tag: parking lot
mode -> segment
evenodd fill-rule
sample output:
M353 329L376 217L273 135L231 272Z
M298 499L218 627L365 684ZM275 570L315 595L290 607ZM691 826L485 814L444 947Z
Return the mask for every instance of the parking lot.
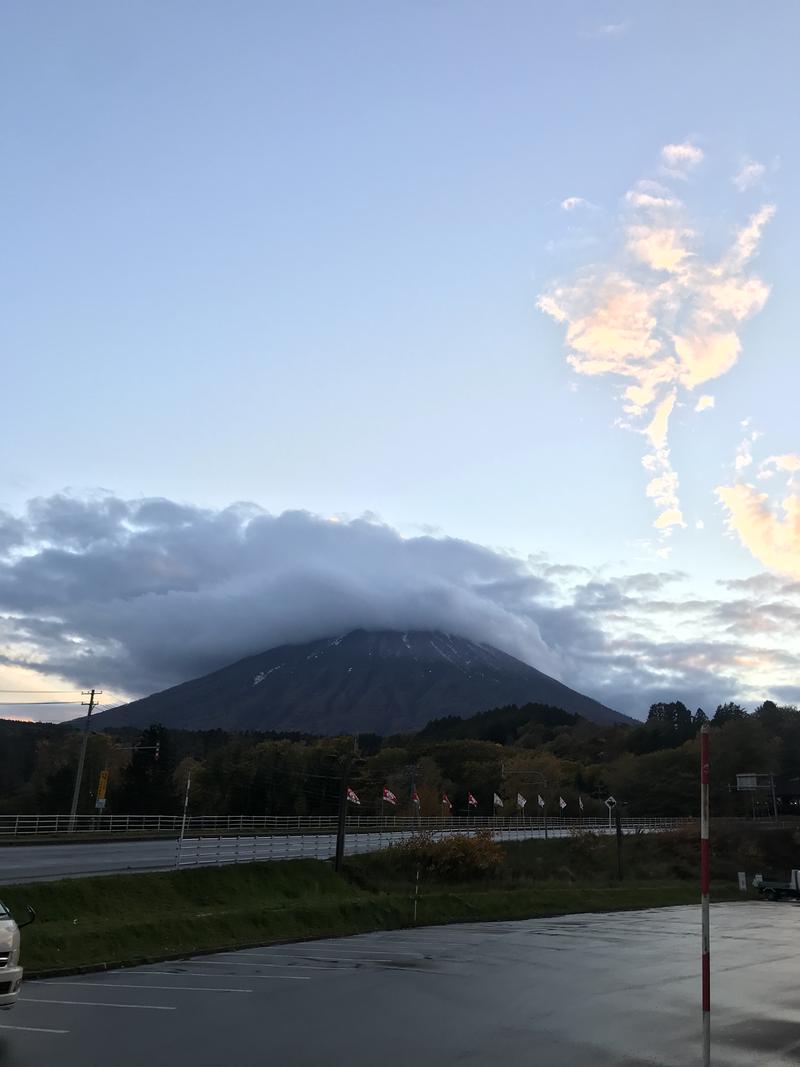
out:
M418 1067L499 1063L543 1067L613 1067L692 1065L699 1063L699 908L671 909L407 930L233 952L111 972L26 983L19 1006L0 1016L0 1064L4 1067L107 1067L137 1067L148 1062L203 1067L256 1067L270 1062L306 1066L329 1061L357 1067L411 1063ZM800 1005L797 990L800 911L792 905L760 903L717 905L713 910L714 1063L730 1067L742 1064L779 1067L800 1062Z

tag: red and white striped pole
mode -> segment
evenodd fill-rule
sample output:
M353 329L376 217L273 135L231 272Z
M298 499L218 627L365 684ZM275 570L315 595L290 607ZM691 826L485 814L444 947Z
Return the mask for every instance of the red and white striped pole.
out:
M701 727L700 740L701 764L701 902L702 924L702 1012L703 1034L703 1067L710 1067L711 1059L710 1022L710 870L709 813L709 775L710 765L709 750L710 732L708 724Z

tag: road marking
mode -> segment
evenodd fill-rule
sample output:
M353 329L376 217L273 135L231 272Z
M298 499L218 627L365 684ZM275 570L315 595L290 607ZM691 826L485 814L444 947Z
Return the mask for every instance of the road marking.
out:
M255 959L268 959L273 958L299 960L312 959L310 960L340 963L354 963L358 962L392 964L393 959L358 956L343 957L322 955L315 953L302 954L296 953L268 953L245 952L236 954ZM417 959L421 959L417 954L407 953ZM277 966L286 964L275 964Z
M166 975L177 977L183 976L213 977L213 975L206 972L170 971L153 970L145 973L153 974ZM306 976L246 975L247 980L258 979L292 980L307 981L312 981ZM238 966L235 964L221 963L217 963L216 966ZM241 965L240 966L259 966L259 964ZM329 968L316 968L327 970Z
M126 1009L175 1011L177 1008L173 1006L145 1005L126 1003L125 1004L106 1002L99 1002L64 1000L58 1000L31 998L27 996L19 999L20 1004L32 1003L74 1006L108 1007Z
M423 954L419 952L408 952L399 950L394 954L397 956L420 956ZM353 959L361 959L361 956L354 956ZM371 952L379 950L368 949L367 952ZM381 945L382 949L386 949L387 945ZM350 952L350 949L345 949L344 952ZM243 954L247 955L246 950ZM298 946L300 950L301 945Z
M65 1029L53 1029L34 1027L18 1026L14 1025L0 1024L0 1029L5 1030L23 1031L28 1032L42 1033L62 1035L70 1033L70 1031Z
M253 993L252 989L223 987L188 987L168 985L142 985L111 982L95 982L91 981L83 982L77 982L56 980L49 979L45 982L27 981L27 986L44 984L48 986L58 985L67 986L84 986L103 987L107 989L150 989L188 991L202 991L240 993ZM166 973L164 972L150 972L154 973Z
M279 967L286 966L286 960L283 964L263 962L259 960L252 963L240 963L230 960L220 961L206 960L204 965L227 967L248 967L252 968L267 967ZM394 961L389 961L390 967L386 969L401 972L412 972L424 974L445 974L455 976L458 972L446 971L437 971L425 968L407 966L403 964L394 967L390 964ZM330 965L320 966L313 964L296 963L294 969L323 971L329 974L335 974L343 968L336 966L337 961L332 960ZM357 970L357 960L340 961L347 969ZM296 976L280 976L251 974L246 976L248 980L255 978L291 977ZM375 973L384 968L377 968L370 973ZM310 979L296 979L300 980L312 980Z
M247 967L254 968L261 967L284 968L288 965L285 962L281 963L268 963L260 961L255 961L251 963L237 962L234 960L198 960L197 963L201 965L211 966L236 967ZM329 971L333 969L327 966L320 966L309 965L302 966L298 969L312 969L324 971ZM269 976L272 977L282 977L280 976Z

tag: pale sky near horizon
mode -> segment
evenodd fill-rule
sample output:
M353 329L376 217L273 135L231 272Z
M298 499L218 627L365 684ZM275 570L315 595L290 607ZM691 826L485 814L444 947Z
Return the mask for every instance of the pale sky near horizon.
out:
M637 714L659 689L693 702L730 698L800 698L800 523L797 341L792 322L800 229L795 51L800 15L797 4L461 3L78 2L5 5L0 110L4 134L2 316L4 424L0 503L9 530L33 498L164 499L213 511L246 500L274 515L293 509L346 521L368 513L409 539L433 531L549 566L586 567L580 582L550 590L547 619L505 600L501 611L532 630L486 618L475 631L591 694ZM136 652L113 607L155 594L147 587L97 593L97 571L42 593L68 554L88 551L62 524L41 525L41 508L9 540L0 578L0 686L23 688L102 677L109 692L134 696L213 660L206 637L196 660L161 663ZM672 592L598 606L595 582L667 573ZM577 641L589 602L604 645ZM131 532L129 514L99 550L103 558ZM62 647L77 641L90 668L76 669ZM258 650L258 627L241 638L241 654ZM205 556L193 589L213 570ZM581 618L558 628L568 607Z

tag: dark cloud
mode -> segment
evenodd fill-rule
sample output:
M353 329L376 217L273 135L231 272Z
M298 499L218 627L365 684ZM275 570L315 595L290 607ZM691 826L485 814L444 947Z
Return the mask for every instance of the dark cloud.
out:
M564 664L540 636L533 607L548 590L547 581L531 573L522 561L460 540L425 536L405 538L386 526L369 520L331 521L299 511L273 516L246 504L214 512L161 500L126 502L111 497L83 501L60 496L31 502L16 543L25 549L0 561L0 607L4 612L5 645L23 650L7 657L17 663L35 663L83 684L95 682L136 694L148 692L277 644L309 640L360 626L378 628L443 628L495 643L549 672L559 673Z
M654 700L679 698L691 705L711 705L747 693L746 662L755 656L775 668L774 693L794 680L785 676L799 665L790 649L761 647L769 626L756 634L755 618L794 629L797 607L772 582L730 584L733 600L663 599L663 589L684 579L677 571L596 578L585 568L534 557L527 561L458 539L426 535L405 537L370 516L348 521L331 520L300 511L271 515L249 503L213 511L158 498L128 502L107 494L81 499L63 495L32 501L23 517L0 514L0 662L60 675L81 687L96 685L135 695L151 692L279 644L311 640L356 628L443 629L493 644L620 710L641 716Z

